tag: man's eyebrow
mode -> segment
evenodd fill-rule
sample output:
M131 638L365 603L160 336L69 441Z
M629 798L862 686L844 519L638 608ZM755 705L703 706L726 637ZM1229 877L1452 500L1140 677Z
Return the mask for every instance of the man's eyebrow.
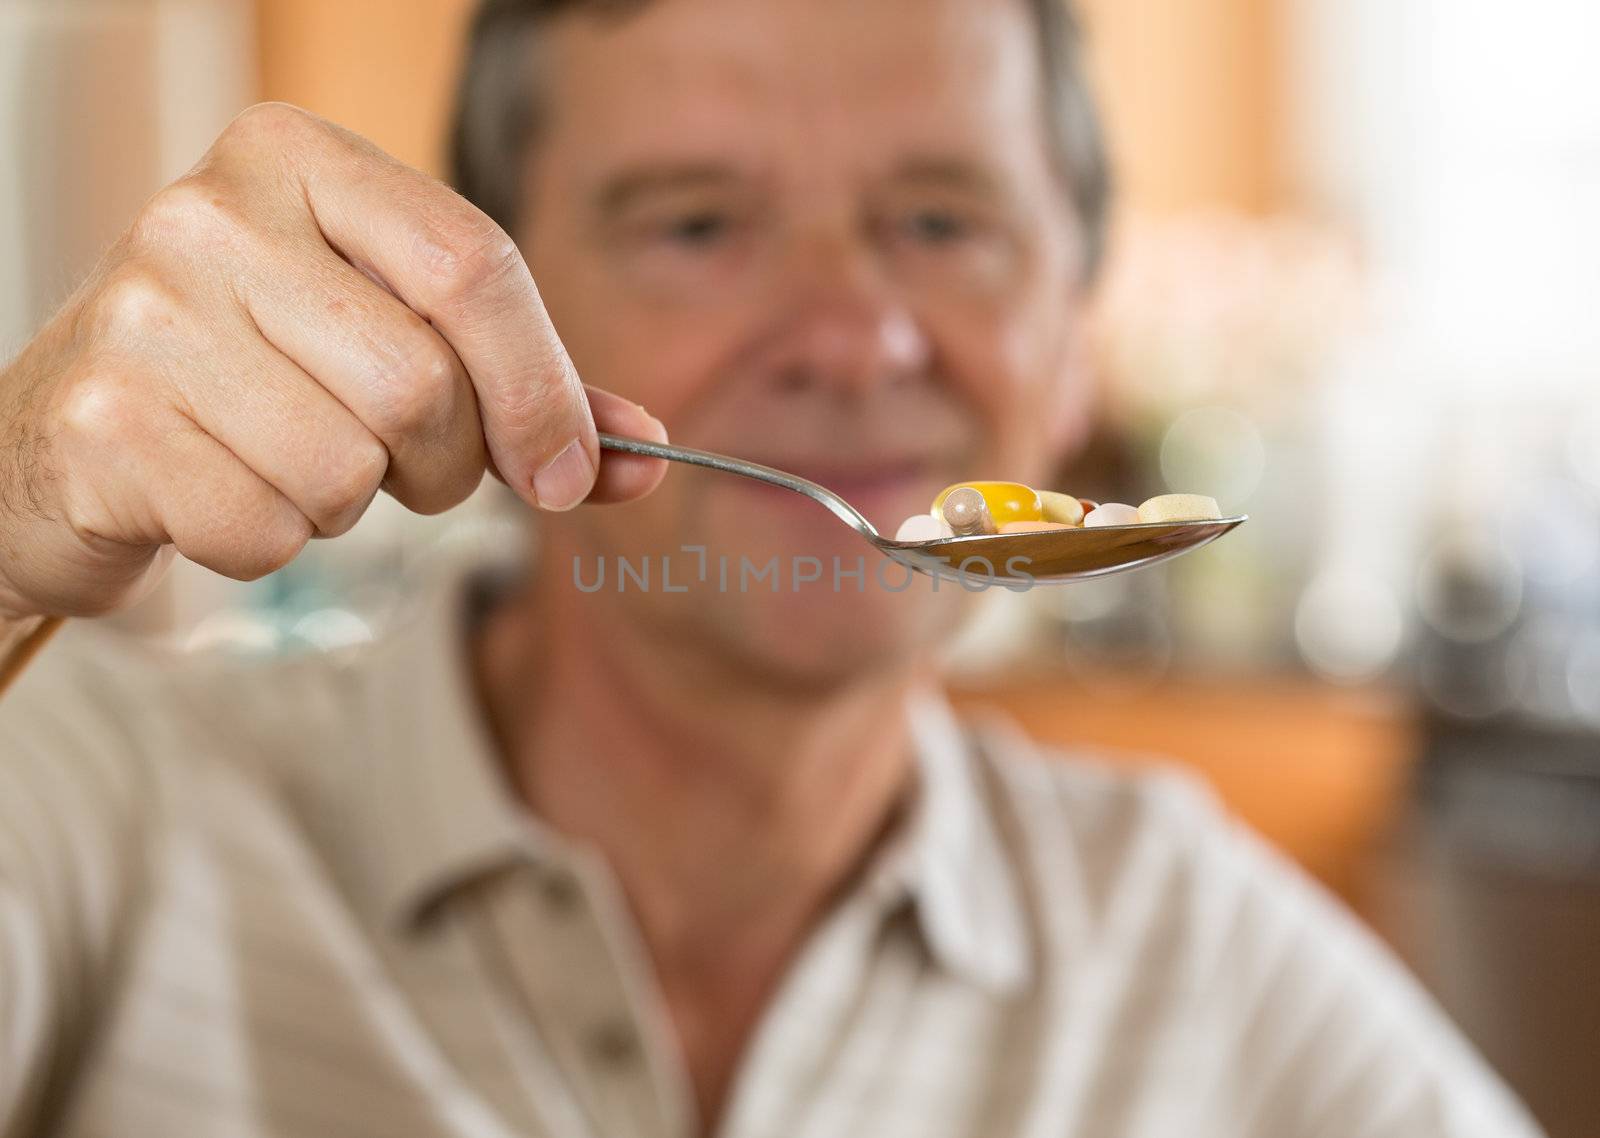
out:
M664 165L655 164L622 170L601 182L594 196L596 207L602 215L610 216L622 213L639 200L651 194L676 190L698 189L732 185L742 180L741 173L732 167L721 163L705 162Z
M908 158L896 165L891 172L890 181L896 183L933 186L977 192L989 197L998 198L1005 196L1005 190L999 179L981 165L963 158L927 155Z

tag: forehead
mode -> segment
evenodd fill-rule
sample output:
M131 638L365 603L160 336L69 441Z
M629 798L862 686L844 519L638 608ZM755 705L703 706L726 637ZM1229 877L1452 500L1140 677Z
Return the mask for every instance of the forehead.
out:
M626 16L573 15L554 22L543 42L547 129L540 149L558 146L564 159L586 165L732 146L779 160L785 152L814 162L842 154L891 162L904 152L1042 150L1036 32L1023 0L657 0Z

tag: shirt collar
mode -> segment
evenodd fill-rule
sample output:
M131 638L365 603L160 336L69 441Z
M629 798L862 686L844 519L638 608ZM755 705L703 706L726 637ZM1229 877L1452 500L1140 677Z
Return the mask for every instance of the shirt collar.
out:
M420 607L380 646L374 713L383 723L373 794L363 811L371 830L366 878L373 890L381 919L396 929L411 928L435 903L464 883L511 864L570 864L578 852L518 803L506 780L470 679L467 632L484 574L458 566L424 594ZM940 967L1000 996L1015 991L1031 977L1030 944L1017 881L987 802L980 763L948 704L936 691L920 690L906 704L916 761L916 783L909 814L867 877L867 886L885 907L909 900L926 945Z
M875 885L887 900L897 898L912 902L918 927L934 959L948 971L997 995L1011 994L1026 984L1032 975L1030 940L1017 878L989 808L979 759L946 700L934 690L920 690L909 699L907 709L916 754L917 782L912 810L898 842L887 851Z
M459 885L511 864L536 861L546 851L548 836L512 793L471 681L468 632L484 575L470 566L452 565L421 591L419 602L380 644L373 694L379 737L372 800L363 811L370 830L366 875L381 919L395 929L409 929L439 900Z

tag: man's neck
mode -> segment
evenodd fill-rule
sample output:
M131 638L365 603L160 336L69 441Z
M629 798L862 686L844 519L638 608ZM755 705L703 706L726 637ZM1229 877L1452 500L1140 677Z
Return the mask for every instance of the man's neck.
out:
M795 693L703 653L675 651L671 667L662 667L661 648L626 631L622 614L586 611L579 628L566 605L542 604L531 594L506 602L485 624L475 655L493 726L515 784L532 809L549 825L600 850L621 880L660 971L685 978L724 972L729 959L783 958L839 887L856 870L888 822L908 783L910 746L903 701L915 678L907 672L853 677L850 683Z
M795 694L694 652L674 651L671 665L617 613L586 611L580 626L564 604L543 604L532 594L509 601L487 617L474 648L476 677L512 778L527 803L546 824L599 850L617 875L640 925L708 1130L719 1117L747 1040L803 939L889 827L910 780L910 744L903 706L912 675L855 676L851 682Z

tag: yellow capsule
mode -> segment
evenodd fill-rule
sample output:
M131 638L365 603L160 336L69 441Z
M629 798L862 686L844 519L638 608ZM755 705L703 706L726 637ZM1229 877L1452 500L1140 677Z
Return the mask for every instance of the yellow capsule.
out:
M961 487L971 487L981 494L997 527L1011 522L1043 520L1043 512L1038 492L1020 483L997 481L974 481L955 484L940 492L932 506L932 513L939 515L945 499L953 491Z

